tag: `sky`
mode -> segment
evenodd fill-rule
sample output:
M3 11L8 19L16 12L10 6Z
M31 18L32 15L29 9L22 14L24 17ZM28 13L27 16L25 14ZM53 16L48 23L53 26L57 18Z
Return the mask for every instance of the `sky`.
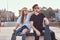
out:
M48 8L48 7L52 7L54 9L59 8L60 10L60 0L0 0L0 7L1 11L3 9L5 9L9 11L13 11L15 13L15 17L16 16L20 15L18 14L20 9L24 8L22 7L28 7L26 8L31 9L34 4L39 4L40 7L43 7L44 6Z

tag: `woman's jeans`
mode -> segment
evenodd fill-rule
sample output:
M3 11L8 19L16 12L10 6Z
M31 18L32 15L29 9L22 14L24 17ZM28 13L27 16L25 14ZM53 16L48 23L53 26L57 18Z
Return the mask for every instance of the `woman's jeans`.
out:
M29 30L27 27L27 26L24 25L24 26L15 31L12 35L11 40L16 40L16 36L19 35L21 34L22 35L22 39L23 40L25 40L25 34L22 33L22 34L21 33L25 28Z

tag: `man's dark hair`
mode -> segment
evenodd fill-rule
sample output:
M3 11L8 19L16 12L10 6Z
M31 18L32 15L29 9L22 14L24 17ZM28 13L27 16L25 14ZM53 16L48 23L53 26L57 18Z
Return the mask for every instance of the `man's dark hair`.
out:
M34 9L37 5L38 7L38 4L34 4L36 5L33 5L32 9Z

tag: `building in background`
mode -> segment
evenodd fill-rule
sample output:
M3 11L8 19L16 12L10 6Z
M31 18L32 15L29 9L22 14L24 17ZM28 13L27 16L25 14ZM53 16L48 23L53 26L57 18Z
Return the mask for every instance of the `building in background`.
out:
M5 10L0 10L0 22L9 22L7 21L11 22L9 21L15 21L15 17L16 18L14 14L15 13L11 11L7 11L4 9Z
M58 9L56 9L55 12L55 16L56 20L60 21L60 10Z

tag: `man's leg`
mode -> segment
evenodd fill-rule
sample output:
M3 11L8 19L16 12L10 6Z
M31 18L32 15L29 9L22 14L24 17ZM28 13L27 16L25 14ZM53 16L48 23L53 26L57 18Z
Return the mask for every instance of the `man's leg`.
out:
M50 30L51 38L51 40L56 40L55 33L54 32Z
M44 40L51 40L51 38L49 26L46 26L45 29L44 36Z
M34 32L35 36L35 40L39 40L39 36L37 36L35 30Z
M39 40L39 36L35 35L35 40Z

